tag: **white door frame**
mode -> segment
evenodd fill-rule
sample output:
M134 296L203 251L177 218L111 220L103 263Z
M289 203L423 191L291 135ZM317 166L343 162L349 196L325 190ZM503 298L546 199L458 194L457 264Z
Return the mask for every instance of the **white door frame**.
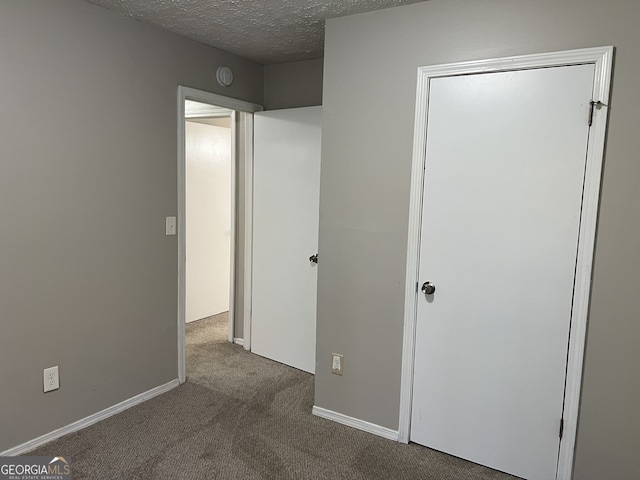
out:
M236 112L251 113L264 110L260 105L184 86L178 86L177 124L178 130L178 296L177 328L178 332L178 378L180 383L184 383L186 379L185 334L186 287L186 224L184 220L186 212L186 170L185 147L185 99L227 108L234 111L232 115L231 208L231 253L229 320L229 341L233 341L235 296L235 252L237 220L236 201L236 155L237 151L235 129ZM245 175L245 265L243 274L244 294L244 349L250 349L251 254L252 197L253 165L253 141L252 116L245 116L245 153L244 157Z
M571 479L575 446L590 293L599 197L607 120L613 53L613 46L593 48L424 67L418 68L418 74L412 164L406 278L400 413L398 439L407 444L410 438L412 400L414 373L415 336L417 317L419 259L421 219L426 156L427 119L430 79L439 77L587 64L595 64L595 70L592 101L599 102L593 112L593 121L589 134L584 185L572 310L564 404L564 432L560 447L556 479L567 480ZM590 112L585 112L586 123Z

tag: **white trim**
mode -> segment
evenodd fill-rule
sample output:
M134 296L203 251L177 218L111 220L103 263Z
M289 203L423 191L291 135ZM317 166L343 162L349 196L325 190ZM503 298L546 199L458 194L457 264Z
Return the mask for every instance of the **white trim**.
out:
M184 103L187 99L227 108L236 111L252 113L256 111L262 111L264 107L260 105L183 86L178 86L177 104L177 140L178 184L177 189L178 197L177 201L178 205L178 306L177 319L178 341L178 378L180 383L186 381L185 343L186 271L186 226L184 221L186 210L185 188L186 184L185 145L185 129L184 125L185 113ZM231 309L235 301L230 301L230 317L232 317ZM235 265L235 259L232 259L233 265ZM234 177L233 184L237 181ZM230 341L234 340L231 335Z
M0 456L14 456L23 454L63 436L83 429L112 416L159 395L167 392L176 387L180 384L177 378L167 383L159 386L137 395L115 405L77 421L19 445L0 453Z
M185 382L186 378L185 324L186 317L186 224L184 220L186 211L186 176L185 143L186 136L185 129L185 105L186 95L182 87L178 87L177 125L178 129L178 137L177 141L178 151L178 181L177 192L178 216L177 220L178 228L178 306L177 319L178 341L178 379L181 384Z
M244 344L244 339L242 338L234 338L232 342L238 345L243 346Z
M410 438L411 409L413 382L419 255L425 156L426 150L427 117L430 79L435 77L585 64L595 64L593 100L609 104L613 51L613 47L598 47L576 50L418 68L418 75L415 118L408 235L401 393L398 440L407 444ZM564 436L560 443L557 480L571 480L575 447L588 314L598 208L608 108L596 109L589 137L578 251L570 334L564 406Z
M231 144L230 201L230 268L229 291L228 330L228 341L233 343L235 331L235 320L236 300L235 289L236 275L236 265L237 261L236 256L237 226L237 201L236 197L238 177L237 176L237 164L238 160L237 155L237 128L236 124L237 114L234 110L231 114Z
M243 334L244 338L244 349L251 350L252 277L253 213L253 131L254 119L252 114L244 114L244 138L245 142L244 149L244 238L244 286L243 290L244 300L244 306L243 310L244 316Z
M187 99L230 109L236 111L253 113L254 112L263 110L263 106L261 105L241 100L184 86L179 86L178 89L182 93L183 101Z
M411 404L413 392L413 362L415 351L415 337L417 300L418 258L420 242L420 230L422 207L422 196L424 177L422 168L424 153L426 149L426 135L420 135L427 130L426 115L422 108L428 101L428 78L419 68L418 73L416 107L414 125L414 140L412 162L408 235L407 263L405 285L405 311L403 341L403 351L401 377L401 388L399 422L399 441L403 443L409 443L411 415Z
M606 63L613 53L613 47L597 47L582 49L502 58L455 63L442 65L418 67L418 76L423 75L428 79L438 77L507 71L554 67L585 64L595 64ZM599 83L603 80L600 75L604 72L596 72L596 77L594 81L596 99L606 103L607 98L602 97L608 90L605 85Z
M221 113L217 114L193 114L185 115L185 119L189 120L208 119L214 119L230 117L230 114L226 113Z
M570 480L572 475L579 412L582 376L590 295L601 180L608 115L608 106L594 111L593 123L590 130L581 216L581 221L572 313L572 322L570 334L564 407L564 433L559 452L558 471L556 478L562 480ZM594 100L609 104L613 56L613 47L600 49L600 56L595 59Z
M396 441L398 440L398 431L397 431L362 420L351 417L332 411L319 407L313 405L312 414L319 417L334 421L341 424L357 429L385 438Z

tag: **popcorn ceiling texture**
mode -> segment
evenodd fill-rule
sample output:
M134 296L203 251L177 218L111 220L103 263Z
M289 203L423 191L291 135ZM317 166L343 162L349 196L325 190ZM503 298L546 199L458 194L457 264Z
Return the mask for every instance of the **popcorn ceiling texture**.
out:
M324 19L338 17L396 6L417 3L425 0L87 0L92 3L147 23L152 24L186 37L221 49L262 64L270 64L323 57L324 43Z

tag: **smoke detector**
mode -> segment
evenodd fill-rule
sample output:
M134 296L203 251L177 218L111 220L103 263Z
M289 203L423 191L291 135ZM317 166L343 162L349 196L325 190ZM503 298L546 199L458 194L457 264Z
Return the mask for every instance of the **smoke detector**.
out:
M233 82L234 77L231 68L224 66L219 66L216 72L216 77L219 84L224 87L229 87Z

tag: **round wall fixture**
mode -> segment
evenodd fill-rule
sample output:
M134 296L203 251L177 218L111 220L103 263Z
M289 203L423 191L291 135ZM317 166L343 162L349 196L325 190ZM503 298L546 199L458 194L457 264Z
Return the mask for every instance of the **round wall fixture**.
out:
M231 68L224 66L219 66L216 72L216 76L218 83L222 86L226 87L230 86L233 82L234 77Z

